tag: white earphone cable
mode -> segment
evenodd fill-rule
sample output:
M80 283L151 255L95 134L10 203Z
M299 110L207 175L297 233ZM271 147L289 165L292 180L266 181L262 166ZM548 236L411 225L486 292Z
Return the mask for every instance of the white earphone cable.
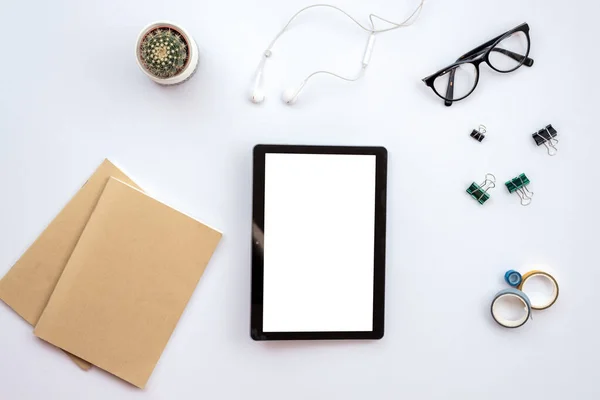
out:
M258 68L257 77L255 84L255 88L260 86L260 82L265 65L267 59L272 56L272 48L278 40L286 31L292 23L299 15L308 10L314 8L330 8L339 11L351 20L359 27L372 35L387 32L412 25L419 17L423 7L425 0L420 0L419 4L411 14L403 21L399 23L394 22L373 14L369 14L369 20L372 28L365 26L345 11L339 7L327 4L314 4L303 8L294 14L279 33L275 37L271 42L263 54L263 58ZM330 71L322 70L311 73L303 82L301 88L315 75L324 74L330 75L346 81L357 81L363 76L368 65L363 59L363 64L359 72L356 76L351 78L345 77ZM375 29L375 19L392 25L391 27L383 29ZM368 45L372 46L371 39Z
M349 82L354 82L360 79L364 74L367 66L363 66L355 77L345 77L327 70L322 70L316 71L312 73L306 78L305 79L303 85L310 80L313 76L321 74L325 74L330 75Z
M287 23L270 44L266 51L270 51L275 43L283 34L295 19L302 13L310 9L319 7L330 8L339 11L351 20L362 29L370 33L381 33L390 31L411 25L418 19L424 4L425 0L421 0L420 3L410 16L403 21L399 23L394 22L373 14L369 14L369 20L371 25L371 29L365 26L345 11L339 7L327 4L315 4L303 8L294 14ZM374 18L394 26L384 29L376 30L375 27Z

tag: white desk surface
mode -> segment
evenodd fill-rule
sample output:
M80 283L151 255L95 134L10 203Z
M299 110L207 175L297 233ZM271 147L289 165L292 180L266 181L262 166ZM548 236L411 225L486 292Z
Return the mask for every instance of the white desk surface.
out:
M83 373L65 355L32 336L32 328L1 302L0 307L0 399L8 399L334 399L599 399L600 317L598 246L600 160L598 53L600 4L592 1L523 0L428 0L420 20L412 27L379 36L366 77L354 85L322 77L310 83L293 109L280 103L280 92L315 69L327 68L350 74L356 71L368 36L333 11L313 11L303 16L277 46L266 73L267 100L260 108L247 101L249 81L266 45L295 11L308 4L305 0L209 1L173 0L98 1L59 0L43 2L3 1L0 5L4 33L0 50L0 181L0 275L4 274L106 156L118 163L154 196L223 230L224 237L144 392L96 369ZM386 336L382 341L256 343L249 338L250 278L251 152L256 143L383 145L389 150ZM479 87L471 97L448 108L420 81L473 47L525 21L531 25L533 67L502 75L482 65ZM159 18L176 21L193 33L201 52L201 66L191 81L173 88L158 87L139 70L134 57L135 38L144 25ZM555 274L561 286L560 301L518 330L497 327L489 315L490 300L503 287L502 274L510 267L524 272L540 264ZM416 5L417 0L335 1L364 23L370 11L398 21ZM500 181L488 203L481 207L465 194L466 186L492 171ZM530 134L550 122L559 130L559 154L553 158L534 145ZM523 171L531 178L534 201L524 208L502 183ZM481 122L489 128L486 140L479 144L468 133Z

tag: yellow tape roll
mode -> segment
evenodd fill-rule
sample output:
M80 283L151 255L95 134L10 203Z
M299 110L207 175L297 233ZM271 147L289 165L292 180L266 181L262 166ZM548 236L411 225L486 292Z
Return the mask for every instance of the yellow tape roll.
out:
M531 308L535 310L543 310L548 308L552 306L556 301L558 297L559 293L559 287L557 282L555 278L551 275L545 272L538 270L534 270L526 273L522 276L522 282L519 284L518 289L524 292L523 288L525 284L528 279L534 276L542 276L551 281L553 287L553 291L552 296L548 302L541 304L531 304Z

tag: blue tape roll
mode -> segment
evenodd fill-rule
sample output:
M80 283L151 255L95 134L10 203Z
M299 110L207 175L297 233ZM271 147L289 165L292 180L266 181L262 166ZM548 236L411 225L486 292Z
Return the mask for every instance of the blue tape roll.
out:
M491 304L491 313L494 320L500 325L507 328L515 328L519 327L523 325L527 322L531 315L531 303L527 295L523 292L517 289L513 288L509 288L502 290L496 294ZM498 315L496 308L496 304L498 300L507 296L512 296L518 298L522 302L525 307L524 309L525 313L520 319L516 320L509 320Z
M514 270L510 270L505 273L504 278L508 285L509 285L513 287L517 287L521 284L522 280L522 277L520 273Z

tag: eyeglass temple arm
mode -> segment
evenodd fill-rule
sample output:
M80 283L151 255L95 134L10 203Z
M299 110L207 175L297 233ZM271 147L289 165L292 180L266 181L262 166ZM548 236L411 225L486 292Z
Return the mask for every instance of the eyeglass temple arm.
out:
M456 61L460 61L472 58L484 53L488 48L494 44L501 38L506 34L502 34L488 41L466 53L461 56Z
M456 69L457 68L453 68L449 73L449 78L445 97L446 99L444 103L448 107L452 105L452 101L447 99L453 99L454 85L454 80Z
M529 67L533 66L534 60L530 58L506 49L501 48L497 47L492 47L491 51L499 52L517 61L521 62L525 65ZM481 46L465 54L457 59L457 62L475 58L486 52L489 46Z

